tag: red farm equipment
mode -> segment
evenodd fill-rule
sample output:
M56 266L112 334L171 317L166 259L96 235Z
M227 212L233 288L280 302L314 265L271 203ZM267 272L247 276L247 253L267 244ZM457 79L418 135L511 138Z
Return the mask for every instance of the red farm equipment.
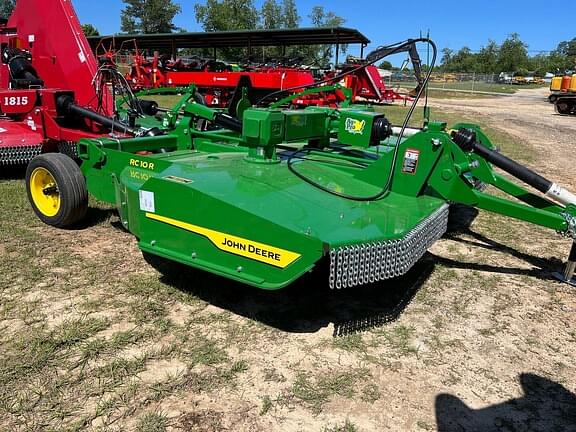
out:
M370 41L357 30L341 28L315 28L317 29L260 30L248 32L220 32L107 36L90 38L90 43L98 54L104 45L108 45L107 53L113 52L116 46L119 52L125 52L128 46L133 52L130 69L126 77L135 91L166 88L181 88L193 84L203 96L207 105L215 107L227 107L241 79L250 81L251 91L255 99L287 89L296 94L319 79L309 68L301 67L297 61L268 61L263 58L261 64L245 66L243 71L233 70L231 66L216 59L216 49L226 47L248 48L248 58L255 59L251 50L258 47L273 46L279 47L324 44L362 44L362 51ZM386 103L410 100L410 96L400 94L384 84L376 67L360 59L351 57L344 65L340 65L321 79L331 85L339 84L351 90L353 102ZM343 95L325 92L313 95L299 96L293 105L302 107L311 105L334 106L343 101ZM195 56L188 58L177 58L178 49L192 49L215 50L211 59ZM344 72L346 79L337 81L329 79L341 76ZM146 52L155 54L147 57Z
M423 82L421 63L415 44L412 43L400 49L385 47L381 47L374 51L366 60L353 57L349 57L347 63L340 67L341 71L340 74L346 74L344 81L344 86L352 90L352 98L353 102L388 103L400 100L406 102L416 95ZM393 89L387 88L380 75L377 68L372 63L372 58L381 55L387 55L394 54L407 51L414 69L414 73L418 86L407 94L401 94Z
M241 71L233 71L229 65L223 62L215 60L198 58L189 63L185 63L182 59L171 60L165 56L161 58L156 51L152 60L146 59L137 49L130 70L126 77L134 90L154 89L168 87L185 87L193 83L204 98L207 106L224 108L228 106L241 79L249 80L252 90L252 94L257 98L279 90L314 84L314 75L309 71L292 68L279 68L275 67L263 68Z
M227 107L242 77L246 77L250 80L253 94L258 98L274 92L290 88L296 95L301 88L315 84L314 76L311 71L292 67L257 67L242 71L233 71L229 65L220 61L199 59L187 64L180 59L174 61L154 55L153 59L149 60L137 52L133 59L130 71L126 76L134 90L139 90L169 87L185 87L193 83L206 100L208 106ZM365 66L360 62L343 64L337 71L329 72L323 79L327 79L348 73L340 84L352 91L352 102L385 103L410 100L410 96L401 94L392 89L386 87L376 67L372 65ZM320 105L325 106L334 106L343 100L342 96L325 93L314 97L298 98L294 104L298 106Z
M342 65L341 74L352 70L352 73L344 78L344 86L352 90L352 97L355 102L384 103L392 103L398 101L408 101L412 99L407 95L402 94L386 86L382 79L378 70L374 65L369 65L363 69L359 63Z
M84 35L71 2L66 0L18 0L11 17L0 22L0 45L1 49L0 82L0 166L24 164L40 153L58 151L72 155L75 151L75 143L82 138L109 135L112 130L118 136L132 135L134 130L115 118L114 100L108 88L109 75L104 75Z

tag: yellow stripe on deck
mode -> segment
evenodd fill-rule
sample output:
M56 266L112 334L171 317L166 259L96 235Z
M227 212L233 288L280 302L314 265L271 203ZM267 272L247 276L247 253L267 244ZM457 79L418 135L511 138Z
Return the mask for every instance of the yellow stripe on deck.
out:
M285 268L302 256L300 254L265 244L209 229L170 218L152 213L146 213L147 218L162 222L206 237L219 249L237 255L268 264L281 268Z

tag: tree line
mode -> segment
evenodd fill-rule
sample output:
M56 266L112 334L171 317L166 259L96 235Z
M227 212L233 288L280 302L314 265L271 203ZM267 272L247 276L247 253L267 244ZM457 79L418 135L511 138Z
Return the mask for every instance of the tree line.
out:
M265 0L260 9L256 8L253 0L207 0L203 3L195 3L194 9L196 20L206 32L242 30L269 29L293 29L300 27L301 19L295 0ZM176 15L181 12L181 8L171 0L123 0L125 4L121 17L121 31L128 34L141 33L165 33L185 30L174 25L173 20ZM333 46L311 46L289 47L283 51L279 48L269 47L257 50L260 61L271 57L298 58L307 64L323 66L330 62L333 54ZM309 12L308 17L314 27L334 27L343 25L346 20L321 6L314 6ZM246 60L246 50L235 48L220 49L220 53L226 60ZM209 52L200 50L201 55Z
M526 75L530 72L543 77L548 72L564 72L576 69L576 38L560 42L556 48L550 52L529 56L528 45L522 41L518 33L513 33L500 44L491 39L475 53L467 45L456 51L449 48L443 48L438 70L447 72L480 73L492 73L509 72ZM300 27L301 17L294 0L265 0L259 11L252 0L207 0L194 5L195 17L205 31L213 31L294 28ZM174 17L181 11L179 6L171 0L123 0L126 6L122 12L122 33L156 33L180 31L173 23ZM333 52L331 46L309 47L310 46L290 47L284 54L289 57L300 57L304 61L323 67L330 62ZM345 23L344 19L320 6L314 6L308 15L313 26L339 26ZM235 59L242 55L242 51L238 49L229 49L222 52L224 58ZM273 48L267 48L262 51L263 56L280 56L281 50ZM387 68L391 66L388 61L380 65Z
M446 47L442 51L441 64L437 70L448 72L477 73L492 73L509 72L524 76L529 73L533 73L538 76L544 76L548 71L553 73L560 72L573 71L576 66L576 38L560 42L556 48L550 52L529 56L528 45L522 41L517 33L512 33L499 45L492 39L477 52L473 52L469 47L463 47L456 52Z
M554 50L530 56L527 45L517 33L513 33L500 44L490 39L477 53L465 46L456 51L445 47L441 52L441 61L437 69L446 72L487 73L514 72L521 75L531 72L542 77L547 72L557 72L574 71L576 67L576 38L560 42ZM294 0L265 0L260 9L256 8L253 0L207 0L194 4L195 18L205 31L215 31L292 28L299 28L302 18ZM176 15L181 12L181 7L172 0L123 0L124 8L121 13L121 32L129 34L146 33L166 33L185 30L176 26L173 21ZM333 55L333 47L328 45L318 47L302 46L289 48L284 52L277 48L267 48L260 51L262 58L278 56L299 57L303 62L323 66L329 63ZM315 6L308 12L308 17L314 27L330 27L341 26L346 20L321 6ZM8 17L15 6L16 0L0 0L0 16ZM235 60L246 54L241 49L224 49L220 54L229 60ZM92 24L83 24L83 30L89 36L98 35L98 31ZM387 68L393 66L388 62L384 62L381 66Z

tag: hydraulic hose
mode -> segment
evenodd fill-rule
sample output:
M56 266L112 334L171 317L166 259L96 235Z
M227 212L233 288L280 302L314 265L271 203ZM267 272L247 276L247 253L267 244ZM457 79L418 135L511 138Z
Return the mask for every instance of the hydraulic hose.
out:
M425 83L429 80L435 60L433 60L427 75L426 79L422 79L421 72L421 62L415 44L419 42L429 43L433 47L434 53L434 59L436 58L436 47L432 40L423 37L415 39L411 39L391 45L378 48L367 56L366 62L356 69L352 69L346 72L343 72L333 77L324 79L320 81L305 85L301 85L272 92L266 95L256 102L256 107L260 106L264 101L281 94L288 94L292 91L308 89L343 80L346 76L357 73L360 70L366 69L367 67L388 56L406 51L408 51L415 70L418 84L414 92L415 95L421 95Z
M417 91L412 104L407 114L401 127L396 129L398 132L390 169L385 183L377 194L366 196L355 196L346 194L332 190L314 181L297 171L294 167L294 159L308 150L304 149L294 152L289 158L287 162L288 169L295 175L307 183L330 194L346 199L363 202L370 201L374 201L383 198L390 192L396 167L400 145L408 127L408 124L421 97L424 92L429 81L437 58L437 48L434 42L428 38L420 38L416 39L411 39L386 47L384 54L374 54L369 62L360 67L365 68L388 55L394 54L407 49L405 48L420 42L428 43L432 49L432 58L426 75L421 84L417 87ZM350 71L339 75L332 79L340 79L354 71ZM259 101L259 103L265 99L280 92L276 92L270 94ZM289 91L295 88L284 90ZM321 82L314 85L323 84ZM302 87L303 89L311 85ZM394 127L391 132L395 132Z

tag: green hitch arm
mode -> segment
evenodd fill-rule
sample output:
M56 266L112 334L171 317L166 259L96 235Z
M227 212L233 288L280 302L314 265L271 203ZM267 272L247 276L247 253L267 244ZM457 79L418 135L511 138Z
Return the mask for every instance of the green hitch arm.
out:
M472 152L489 162L543 193L549 198L564 205L571 205L576 206L576 196L562 187L543 177L539 174L523 166L501 154L493 150L486 147L476 139L476 131L464 128L452 133L452 139L464 152Z
M552 205L545 208L537 208L527 207L524 214L511 215L517 218L543 225L550 225L542 222L546 219L555 218L563 218L564 230L563 234L572 239L572 245L564 271L552 273L554 277L560 281L576 287L575 273L576 269L576 196L562 187L499 153L486 147L477 140L475 131L463 128L452 133L452 140L465 152L472 152L480 157L505 171L541 192L548 198L561 204L560 211ZM505 188L510 191L511 185ZM499 200L495 197L491 197L492 200ZM517 186L515 191L522 189ZM514 206L510 201L507 205ZM541 200L538 204L542 204Z
M567 191L525 167L479 143L473 131L468 129L460 129L452 135L452 150L441 159L441 163L436 166L429 179L429 186L447 200L475 207L555 230L576 240L576 197ZM486 184L491 185L522 202L517 202L508 198L496 196L476 189L468 178L468 174ZM489 164L495 165L546 194L544 198L494 172Z

